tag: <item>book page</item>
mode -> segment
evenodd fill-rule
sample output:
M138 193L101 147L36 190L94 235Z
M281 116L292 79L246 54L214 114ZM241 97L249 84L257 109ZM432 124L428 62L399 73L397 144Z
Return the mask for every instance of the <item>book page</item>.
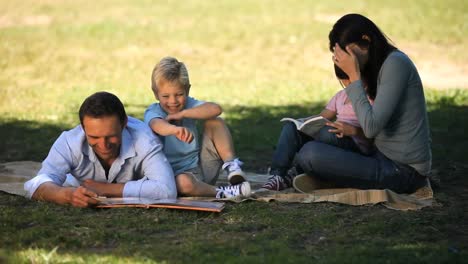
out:
M305 134L312 137L323 127L324 127L326 123L328 120L320 116L312 119L307 120L305 123L304 122L300 128L300 131Z
M295 119L287 117L285 118L283 118L279 121L282 122L289 121L294 123L297 129L299 130L300 126L305 122L300 119Z
M99 197L95 199L101 202L95 207L100 208L127 207L136 207L151 208L149 207L166 208L180 209L191 210L207 211L216 212L221 212L224 207L224 203L220 202L200 201L184 199L156 199L133 197L111 198Z

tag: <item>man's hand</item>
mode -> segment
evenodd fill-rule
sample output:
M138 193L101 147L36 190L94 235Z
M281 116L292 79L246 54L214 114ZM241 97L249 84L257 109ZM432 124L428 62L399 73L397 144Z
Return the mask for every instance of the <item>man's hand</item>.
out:
M95 193L100 196L104 196L105 188L107 184L108 183L104 183L100 182L90 179L87 179L83 181L81 185L82 186L89 190L93 191Z
M123 189L125 184L121 183L115 183L99 182L91 179L87 179L82 182L81 186L86 188L86 189L90 190L100 196L111 197L122 197Z
M98 204L98 200L95 199L98 195L94 192L84 187L80 186L81 187L76 188L71 194L70 204L75 207L89 207Z

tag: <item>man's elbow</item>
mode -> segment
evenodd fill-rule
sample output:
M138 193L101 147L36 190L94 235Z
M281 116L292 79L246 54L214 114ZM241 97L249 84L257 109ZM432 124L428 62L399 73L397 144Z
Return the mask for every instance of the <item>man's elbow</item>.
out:
M175 187L173 188L168 187L170 186L159 186L158 188L150 192L149 193L148 198L157 199L173 199L177 197L177 191Z

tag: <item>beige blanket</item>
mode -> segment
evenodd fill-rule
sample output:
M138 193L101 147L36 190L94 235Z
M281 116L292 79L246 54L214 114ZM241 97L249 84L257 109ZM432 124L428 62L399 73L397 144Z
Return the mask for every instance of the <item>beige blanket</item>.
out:
M417 210L427 206L431 206L433 202L433 192L429 182L424 186L412 194L398 194L390 190L364 190L344 188L342 189L319 189L309 194L297 193L292 188L281 192L263 191L259 189L263 183L267 180L268 175L247 173L247 177L250 182L254 190L251 198L247 200L254 200L268 202L273 201L295 203L333 202L358 206L358 205L375 204L381 203L388 208L399 210ZM25 196L26 193L23 188L23 183L35 176L41 165L39 162L25 161L19 161L0 164L0 190L9 193L17 195ZM226 182L226 178L220 178L219 183ZM240 202L245 200L237 199L231 199L231 201Z

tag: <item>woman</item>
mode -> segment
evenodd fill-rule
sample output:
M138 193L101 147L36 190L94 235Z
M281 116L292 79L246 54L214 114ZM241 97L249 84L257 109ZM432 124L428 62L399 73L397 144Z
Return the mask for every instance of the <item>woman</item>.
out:
M298 131L295 124L291 122L285 122L282 129L272 158L271 165L270 176L268 180L261 188L274 191L280 191L292 186L292 178L298 174L303 172L301 168L295 164L294 159L299 150L308 142L313 140L328 144L334 145L347 150L359 152L363 154L368 155L373 152L372 142L364 137L357 118L345 91L342 90L335 94L321 112L320 115L328 120L332 120L336 119L335 125L340 124L341 122L354 125L348 128L355 130L349 132L346 136L329 132L335 127L325 126L317 133L313 137ZM341 69L334 65L335 74L343 88L350 83L349 78Z
M313 175L323 180L330 181L339 186L367 189L389 189L401 193L410 193L424 184L431 169L432 156L430 146L431 141L423 87L417 70L412 62L405 54L389 43L386 37L372 21L360 14L348 14L339 19L333 27L329 35L329 46L334 64L344 71L349 76L350 84L345 88L366 138L373 138L377 149L375 154L367 156L335 146L315 141L311 141L304 145L297 155L298 165L309 175ZM342 135L349 135L350 126L343 124L331 123L327 124L336 128L330 131ZM367 95L374 100L373 106L368 102ZM363 85L362 79L366 80L367 90ZM303 175L301 180L311 176Z

